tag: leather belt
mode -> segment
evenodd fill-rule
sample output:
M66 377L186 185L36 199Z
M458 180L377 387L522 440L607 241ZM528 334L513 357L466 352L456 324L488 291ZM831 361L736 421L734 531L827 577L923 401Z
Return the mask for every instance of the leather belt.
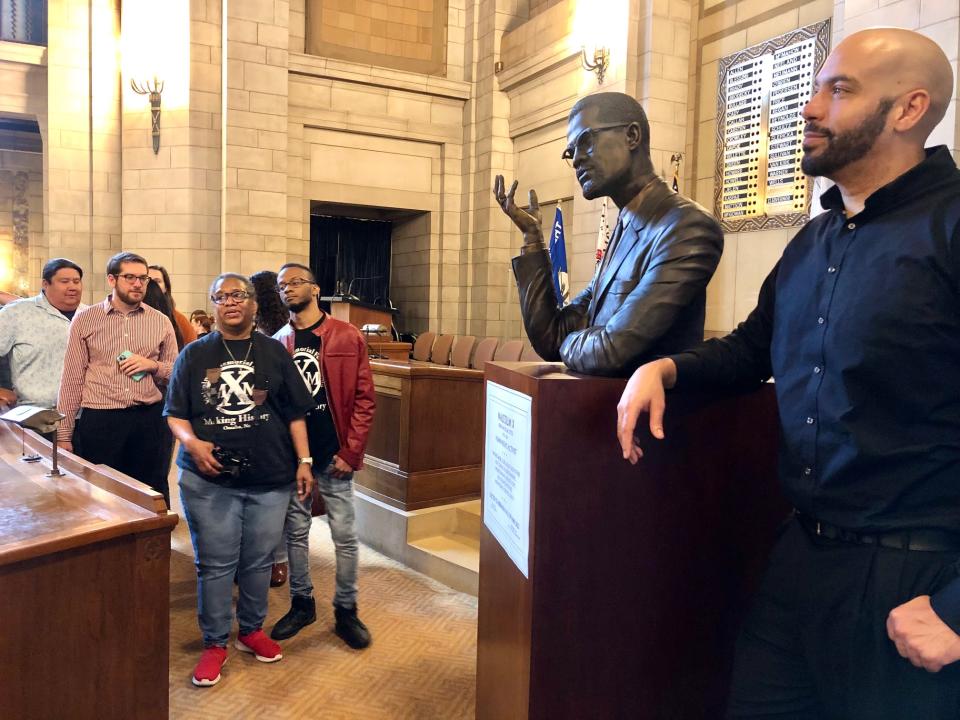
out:
M877 545L882 547L927 552L951 552L960 551L960 532L956 533L942 530L930 529L919 529L873 533L859 533L824 522L795 511L795 517L810 535L830 540L866 545Z

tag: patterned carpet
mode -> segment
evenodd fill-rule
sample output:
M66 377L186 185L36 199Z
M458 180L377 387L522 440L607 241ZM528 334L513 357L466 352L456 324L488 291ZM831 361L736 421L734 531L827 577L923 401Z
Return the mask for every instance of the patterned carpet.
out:
M175 719L320 718L327 720L451 720L474 717L476 655L476 598L452 590L361 545L359 615L371 631L374 643L366 651L352 651L333 634L332 597L334 570L333 547L324 519L315 519L311 533L311 572L316 590L318 621L283 644L284 658L275 664L263 664L231 647L220 684L210 688L195 688L189 679L202 648L196 621L196 586L192 550L183 516L174 533L171 573L170 717ZM265 629L269 629L289 608L288 587L270 590L270 605ZM181 512L176 496L173 509Z

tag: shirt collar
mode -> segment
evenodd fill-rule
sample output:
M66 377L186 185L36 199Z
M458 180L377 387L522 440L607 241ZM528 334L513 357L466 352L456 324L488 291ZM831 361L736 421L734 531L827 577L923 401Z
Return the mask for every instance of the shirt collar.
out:
M114 312L125 314L112 305L112 292L101 304L107 314ZM143 302L134 310L127 314L141 313L145 312Z
M879 214L896 206L928 193L931 188L955 175L957 167L945 144L925 149L925 159L886 185L873 192L865 201L864 210L857 215L862 219ZM842 196L838 187L834 186L822 194L820 201L821 206L828 210L843 212L844 208Z
M64 319L67 319L65 315L57 308L51 304L43 291L41 291L35 298L36 304L48 313ZM75 310L79 310L83 307L82 302Z

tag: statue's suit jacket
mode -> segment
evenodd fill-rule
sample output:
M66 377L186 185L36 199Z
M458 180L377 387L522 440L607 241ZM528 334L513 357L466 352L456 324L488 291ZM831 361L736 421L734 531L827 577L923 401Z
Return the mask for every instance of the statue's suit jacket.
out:
M562 360L569 368L582 373L598 375L627 375L643 362L692 347L703 339L706 287L719 262L723 246L723 233L717 222L700 206L673 192L661 179L655 179L621 210L609 249L594 278L570 304L559 310L551 276L550 258L545 250L529 252L513 259L525 329L534 349L544 360Z

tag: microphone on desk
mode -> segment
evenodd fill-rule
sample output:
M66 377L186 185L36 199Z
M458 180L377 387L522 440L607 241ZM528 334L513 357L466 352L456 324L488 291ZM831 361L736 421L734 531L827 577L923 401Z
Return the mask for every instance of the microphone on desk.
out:
M352 292L353 283L357 281L364 281L369 280L380 279L384 276L380 275L375 276L361 277L356 277L352 279L348 285L347 292L345 296L354 299L360 299L355 297Z

